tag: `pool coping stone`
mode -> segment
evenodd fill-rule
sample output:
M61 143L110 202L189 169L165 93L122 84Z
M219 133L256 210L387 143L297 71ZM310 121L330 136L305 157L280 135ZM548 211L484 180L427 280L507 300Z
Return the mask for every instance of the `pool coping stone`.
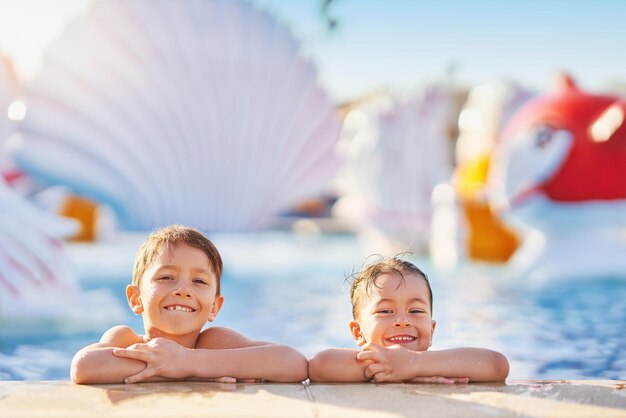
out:
M167 382L126 385L75 385L68 381L0 381L0 416L5 417L120 417L256 417L323 418L328 417L391 418L419 416L452 418L473 416L522 417L626 417L626 380L509 380L505 383L477 383L458 385L412 384L320 384L316 383L290 384L263 383L257 384L230 384L207 382Z

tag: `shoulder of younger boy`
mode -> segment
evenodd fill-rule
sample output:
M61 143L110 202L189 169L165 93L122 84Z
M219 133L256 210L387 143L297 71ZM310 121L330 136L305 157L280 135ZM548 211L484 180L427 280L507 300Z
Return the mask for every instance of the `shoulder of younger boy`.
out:
M237 332L231 329L223 327L211 327L202 331L197 340L196 344L196 348L215 349L228 349L243 348L255 346L267 345L268 343L265 342L252 340Z
M144 341L143 337L139 335L130 327L125 325L119 325L111 328L104 333L100 340L100 344L106 344L110 346L125 348L138 343L143 343Z

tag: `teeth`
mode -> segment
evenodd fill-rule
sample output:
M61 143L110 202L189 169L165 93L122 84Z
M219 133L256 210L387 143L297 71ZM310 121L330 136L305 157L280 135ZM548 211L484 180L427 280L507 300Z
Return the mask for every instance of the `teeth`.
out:
M390 340L395 341L412 341L416 339L415 337L409 336L398 336L394 337L391 337Z
M187 312L193 312L193 309L190 308L185 306L175 305L173 306L168 306L164 309L170 310L173 310Z

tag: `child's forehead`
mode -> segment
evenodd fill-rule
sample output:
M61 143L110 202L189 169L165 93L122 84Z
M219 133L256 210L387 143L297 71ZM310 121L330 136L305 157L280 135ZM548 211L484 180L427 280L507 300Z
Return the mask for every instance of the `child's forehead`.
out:
M413 296L423 298L428 295L428 289L425 280L417 274L413 273L405 273L401 275L395 271L390 273L383 273L379 275L373 280L372 284L366 291L366 296L370 299L375 298L399 296Z
M151 264L160 264L174 262L175 260L179 261L186 261L197 264L206 265L212 268L211 262L207 254L203 250L184 242L177 243L164 243L160 245L155 250L154 256Z
M177 251L189 249L201 251L201 250L184 241L177 242L163 242L158 245L155 249L155 251L158 255L171 254Z

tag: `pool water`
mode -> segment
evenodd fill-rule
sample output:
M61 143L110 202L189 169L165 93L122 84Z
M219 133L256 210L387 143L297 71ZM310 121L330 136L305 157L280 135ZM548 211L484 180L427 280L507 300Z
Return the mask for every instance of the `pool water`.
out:
M504 353L511 363L511 379L626 379L626 277L599 277L556 282L537 288L513 280L506 266L467 263L449 271L437 271L426 256L409 258L430 275L434 297L434 314L437 324L432 350L470 346L491 348ZM284 231L240 234L218 234L211 237L222 253L225 264L222 287L226 302L214 324L232 328L254 339L266 340L292 345L308 356L327 347L356 347L347 329L351 316L345 277L359 267L365 258L362 244L351 234L295 235ZM134 253L144 236L138 234L110 242L86 245L74 244L68 249L84 291L112 294L113 298L101 298L112 306L93 306L86 310L84 318L42 319L36 321L0 320L0 380L68 379L71 358L78 349L97 340L108 327L121 323L129 324L138 332L142 332L141 318L134 315L126 305L124 290L131 276Z

